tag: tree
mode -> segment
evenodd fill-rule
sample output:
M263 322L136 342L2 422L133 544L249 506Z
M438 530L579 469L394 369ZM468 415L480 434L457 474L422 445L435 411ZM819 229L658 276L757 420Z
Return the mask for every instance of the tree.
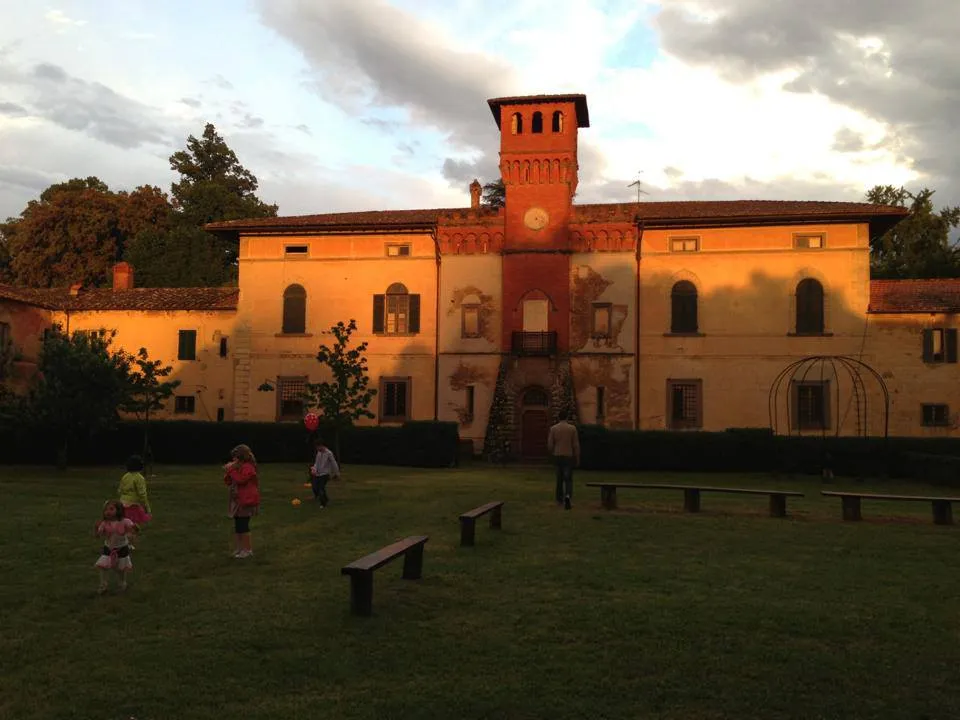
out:
M360 343L356 348L348 349L351 335L357 330L356 320L351 319L348 324L340 321L327 332L336 338L332 348L322 343L316 357L318 362L330 369L333 382L307 383L306 399L310 406L318 409L322 418L334 431L334 454L340 460L340 431L362 417L375 418L374 414L368 410L368 406L377 393L377 389L368 389L370 379L365 354L367 342Z
M88 286L110 285L112 265L122 257L128 240L147 228L163 230L167 225L171 207L165 195L157 188L143 185L132 192L113 192L95 176L52 185L41 193L39 199L30 201L20 216L0 225L5 247L0 255L8 254L11 277L16 283L36 287L58 287L78 282Z
M223 259L229 255L230 249L225 242L199 228L179 226L165 232L150 230L139 233L128 245L124 258L134 267L138 285L144 287L213 287L226 285L236 281L235 266L229 264Z
M144 460L148 462L152 455L149 443L150 412L163 409L167 399L172 396L176 388L182 383L178 380L164 380L173 370L172 366L164 366L160 360L150 360L146 348L141 347L136 355L128 357L130 370L127 379L127 385L124 398L120 406L121 410L134 414L144 422L143 453Z
M483 185L482 206L497 209L501 208L505 206L505 186L502 178L492 182Z
M939 213L935 212L932 200L935 191L925 188L914 194L902 187L886 186L873 186L866 194L867 199L870 203L903 207L909 207L910 215L881 236L870 237L871 275L876 278L902 278L955 277L960 276L960 255L956 246L950 244L950 231L960 225L960 207L943 207Z
M39 379L32 389L29 398L30 413L38 428L49 433L57 449L58 465L61 469L66 467L70 445L90 438L94 433L112 427L118 419L118 409L127 396L130 357L121 350L111 351L110 346L117 331L97 333L77 331L68 336L59 325L54 325L44 338L38 361Z

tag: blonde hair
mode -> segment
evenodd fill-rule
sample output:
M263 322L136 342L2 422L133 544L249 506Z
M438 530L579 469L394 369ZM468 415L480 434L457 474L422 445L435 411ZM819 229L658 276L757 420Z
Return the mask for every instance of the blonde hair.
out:
M249 462L256 465L256 460L250 448L245 444L240 444L233 448L231 452L231 456L243 462Z

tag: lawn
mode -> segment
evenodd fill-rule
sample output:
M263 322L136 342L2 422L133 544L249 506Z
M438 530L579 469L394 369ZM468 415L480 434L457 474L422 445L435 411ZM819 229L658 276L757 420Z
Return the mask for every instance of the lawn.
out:
M599 490L582 486L607 474L578 471L572 511L556 508L549 469L473 467L450 471L348 466L343 481L331 483L332 505L322 512L312 501L295 508L289 500L310 495L301 466L263 465L264 513L253 521L255 558L231 559L231 530L219 468L160 467L149 481L156 521L138 542L128 593L97 596L97 543L90 530L122 472L120 468L74 469L0 468L0 495L3 499L0 565L0 718L30 719L383 718L651 718L672 719L960 718L957 551L960 527L933 526L928 504L864 503L864 523L842 523L838 500L819 497L820 481L724 476L617 476L624 481L702 481L748 487L771 483L808 494L788 502L789 519L769 518L765 496L703 495L703 513L683 514L681 492L620 491L618 512L599 509ZM427 533L422 581L401 580L401 559L375 573L372 618L349 614L349 584L339 567L400 537ZM478 522L476 547L459 549L458 513L492 499L505 500L502 532ZM867 482L873 491L944 494L933 487ZM840 478L831 489L856 485Z

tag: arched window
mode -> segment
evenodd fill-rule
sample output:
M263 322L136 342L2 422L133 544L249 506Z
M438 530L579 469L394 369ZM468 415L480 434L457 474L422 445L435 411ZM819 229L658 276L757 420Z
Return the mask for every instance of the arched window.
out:
M283 294L283 309L282 332L286 334L305 334L306 297L306 291L300 284L294 284L287 287Z
M374 295L373 320L374 333L406 335L410 334L420 333L420 294L409 294L405 285L401 283L393 283L387 289L385 294Z
M697 290L693 283L685 280L674 284L671 293L671 333L698 333L698 301Z
M557 133L563 133L563 113L558 110L553 112L552 119L552 132Z
M512 134L517 135L523 133L523 120L522 116L519 112L515 112L511 117L511 128Z
M822 284L814 279L808 278L799 282L796 289L796 334L822 334L824 330L824 296Z
M541 112L538 111L533 113L532 120L531 133L543 133L543 118Z

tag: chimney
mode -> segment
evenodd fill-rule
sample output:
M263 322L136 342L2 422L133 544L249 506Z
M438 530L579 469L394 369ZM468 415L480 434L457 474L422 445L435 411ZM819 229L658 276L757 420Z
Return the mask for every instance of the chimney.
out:
M82 283L74 283L70 285L69 291L71 297L76 297L79 295L82 288Z
M116 263L113 268L113 291L129 290L133 288L133 267L125 261L121 261Z
M478 180L474 179L469 188L471 196L471 208L475 210L479 209L482 192L482 187Z

